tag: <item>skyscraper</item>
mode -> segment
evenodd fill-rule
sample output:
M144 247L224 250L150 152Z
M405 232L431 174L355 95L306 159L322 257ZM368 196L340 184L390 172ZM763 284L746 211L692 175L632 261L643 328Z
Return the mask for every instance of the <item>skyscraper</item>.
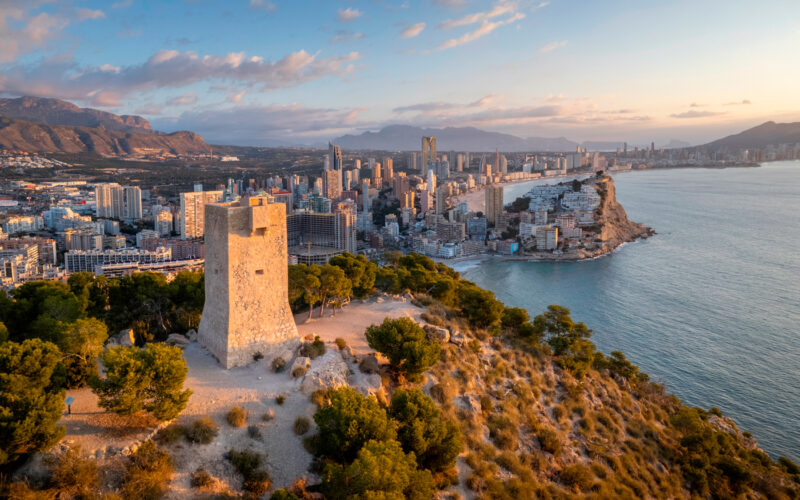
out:
M181 239L188 239L198 238L204 236L205 212L205 205L218 202L222 199L223 191L217 191L189 192L180 194L181 222Z
M334 200L338 200L341 196L342 187L341 170L331 169L329 170L323 171L323 177L322 196Z
M329 142L329 152L328 156L329 160L329 168L332 170L342 170L342 154L340 146L334 145Z
M436 138L433 136L423 136L422 139L422 163L421 168L423 173L427 173L428 166L429 162L436 160Z
M384 180L390 180L393 176L393 159L390 157L385 157L383 164L383 171L382 176Z
M95 212L97 217L105 217L119 219L138 219L142 218L142 205L141 188L134 186L121 186L115 183L107 183L105 184L98 184L95 188L96 207Z
M123 218L128 219L142 219L142 193L140 188L135 186L124 186L124 209Z
M503 186L497 185L489 185L485 191L485 206L487 222L492 225L496 224L498 214L502 213L503 209Z

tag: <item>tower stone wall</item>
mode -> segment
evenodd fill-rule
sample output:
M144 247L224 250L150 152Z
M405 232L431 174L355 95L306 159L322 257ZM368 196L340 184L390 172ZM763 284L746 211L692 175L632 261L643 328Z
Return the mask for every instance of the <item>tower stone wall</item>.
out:
M205 206L205 303L198 333L199 340L227 369L252 362L254 354L260 352L265 356L282 348L299 343L299 337L288 301L288 282L286 217L284 204L269 204L266 197L245 198L235 202L212 204Z

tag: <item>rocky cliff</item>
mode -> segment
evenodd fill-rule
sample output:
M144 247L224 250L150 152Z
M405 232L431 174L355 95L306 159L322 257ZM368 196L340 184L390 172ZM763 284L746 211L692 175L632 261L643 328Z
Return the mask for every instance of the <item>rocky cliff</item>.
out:
M606 247L614 248L623 243L633 241L638 238L648 236L653 233L652 229L647 227L643 224L630 221L623 207L616 199L614 180L609 176L604 176L596 180L595 187L602 200L595 213L596 223L600 228L600 238Z

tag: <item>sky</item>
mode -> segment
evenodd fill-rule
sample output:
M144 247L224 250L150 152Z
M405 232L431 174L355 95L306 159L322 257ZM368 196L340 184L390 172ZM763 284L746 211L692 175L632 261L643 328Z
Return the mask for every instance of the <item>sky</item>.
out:
M674 139L700 144L769 121L800 121L800 1L796 0L274 0L62 0L0 0L0 94L6 96L32 95L57 98L120 114L141 114L160 130L194 130L210 142L243 145L318 144L344 134L375 130L392 123L427 127L470 126L527 137L565 137L577 141L621 141L662 144Z

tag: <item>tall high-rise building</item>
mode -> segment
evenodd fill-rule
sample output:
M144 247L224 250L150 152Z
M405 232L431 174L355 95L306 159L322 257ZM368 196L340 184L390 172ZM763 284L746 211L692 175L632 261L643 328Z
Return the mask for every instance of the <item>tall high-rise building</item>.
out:
M436 138L433 136L423 136L422 139L422 147L421 168L423 169L423 173L427 173L428 166L429 162L436 160Z
M498 215L503 211L503 186L499 185L490 185L486 187L485 194L485 213L488 223L492 225L496 224Z
M464 154L460 153L457 156L456 164L457 168L457 172L463 172L464 168Z
M393 176L393 159L388 156L384 158L383 167L383 171L382 176L383 180L390 180Z
M115 218L119 219L123 217L124 209L124 188L118 184L114 183L107 183L105 184L99 184L95 186L95 190L96 208L95 213L97 217L102 217Z
M106 184L98 184L95 188L96 208L95 212L97 217L105 217L119 219L138 219L142 218L142 196L140 187L130 186L121 186L115 183L108 183Z
M223 196L223 190L216 191L191 192L180 194L181 219L181 239L192 239L204 236L205 222L205 205L219 202Z
M470 152L465 152L464 155L465 155L464 162L464 170L469 170L470 166L470 160L471 160L470 156Z
M381 165L379 162L374 164L372 171L372 183L374 187L380 188L382 184Z
M333 200L337 200L341 198L342 185L341 174L342 170L331 169L323 171L323 177L322 196Z
M124 219L142 219L142 192L140 188L135 186L124 186Z
M329 160L329 168L333 170L342 170L342 154L340 146L334 145L329 142L329 152L328 156Z

